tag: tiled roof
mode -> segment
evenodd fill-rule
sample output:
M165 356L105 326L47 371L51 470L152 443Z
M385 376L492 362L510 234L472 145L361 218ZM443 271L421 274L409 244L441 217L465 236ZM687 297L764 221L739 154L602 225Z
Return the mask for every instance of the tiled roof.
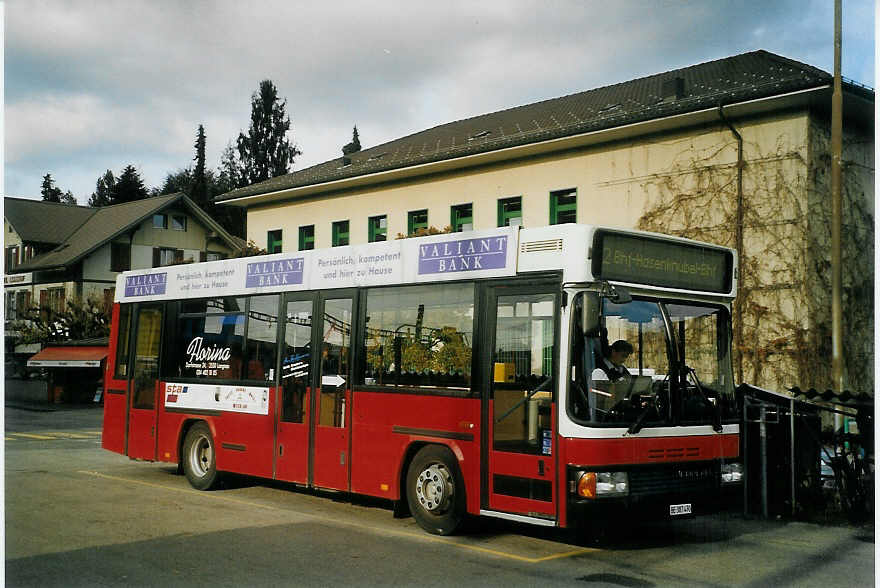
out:
M221 201L328 182L555 139L733 103L762 98L830 84L832 77L822 70L761 50L692 66L626 82L445 124L349 155L351 162L345 166L340 158L232 191L217 197Z
M15 272L25 272L66 266L74 263L100 246L148 219L154 214L178 202L200 219L202 223L216 232L233 248L238 247L238 242L182 193L175 193L131 202L92 209L93 213L56 248L17 267Z
M95 214L97 209L86 207L18 198L6 197L4 201L4 216L24 242L34 242L52 244L60 244L85 222Z

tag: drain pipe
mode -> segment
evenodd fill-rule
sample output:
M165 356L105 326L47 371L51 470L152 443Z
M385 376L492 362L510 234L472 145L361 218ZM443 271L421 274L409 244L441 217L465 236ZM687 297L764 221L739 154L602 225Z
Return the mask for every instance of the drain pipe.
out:
M743 140L741 135L724 114L723 105L719 104L718 109L719 116L735 137L737 141L737 191L735 217L735 247L738 254L740 267L742 267L744 256L744 232L743 221L744 217L743 202L743 171L744 167L743 148ZM743 364L741 352L742 346L742 308L743 300L738 296L734 306L735 323L737 327L733 334L736 348L739 352L739 360L736 367L738 383L743 383Z

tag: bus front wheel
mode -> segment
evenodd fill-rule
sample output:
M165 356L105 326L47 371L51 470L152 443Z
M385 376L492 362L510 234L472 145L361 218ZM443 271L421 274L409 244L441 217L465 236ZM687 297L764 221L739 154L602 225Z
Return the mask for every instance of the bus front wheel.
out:
M188 480L193 487L199 490L208 490L214 487L219 477L216 468L216 455L214 442L209 427L204 423L200 422L192 426L186 435L183 448L183 470Z
M435 445L429 445L422 448L414 457L407 472L406 483L406 494L410 511L420 526L430 533L440 535L449 535L457 529L465 515L465 494L463 481L454 456L448 448Z

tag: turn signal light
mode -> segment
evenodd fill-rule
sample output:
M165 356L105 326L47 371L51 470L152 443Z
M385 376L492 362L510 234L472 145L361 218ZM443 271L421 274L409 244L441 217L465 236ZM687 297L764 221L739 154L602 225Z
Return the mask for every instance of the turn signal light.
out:
M628 473L623 471L611 472L596 472L586 471L577 473L571 489L580 497L592 499L619 496L624 496L629 494Z
M577 494L582 497L589 498L596 498L596 488L597 478L595 472L584 472L579 478L577 482Z

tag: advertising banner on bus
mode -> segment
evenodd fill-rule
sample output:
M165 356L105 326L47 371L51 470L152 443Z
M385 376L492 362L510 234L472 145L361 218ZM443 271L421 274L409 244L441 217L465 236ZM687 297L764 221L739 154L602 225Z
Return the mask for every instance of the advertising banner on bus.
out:
M512 276L516 274L517 227L505 227L491 230L444 234L414 239L404 239L379 243L249 257L195 264L186 264L126 272L117 277L116 302L124 302L240 295L302 290L342 288Z
M216 385L181 383L166 383L164 405L168 409L226 411L268 415L268 400L269 388L260 387L229 385Z

